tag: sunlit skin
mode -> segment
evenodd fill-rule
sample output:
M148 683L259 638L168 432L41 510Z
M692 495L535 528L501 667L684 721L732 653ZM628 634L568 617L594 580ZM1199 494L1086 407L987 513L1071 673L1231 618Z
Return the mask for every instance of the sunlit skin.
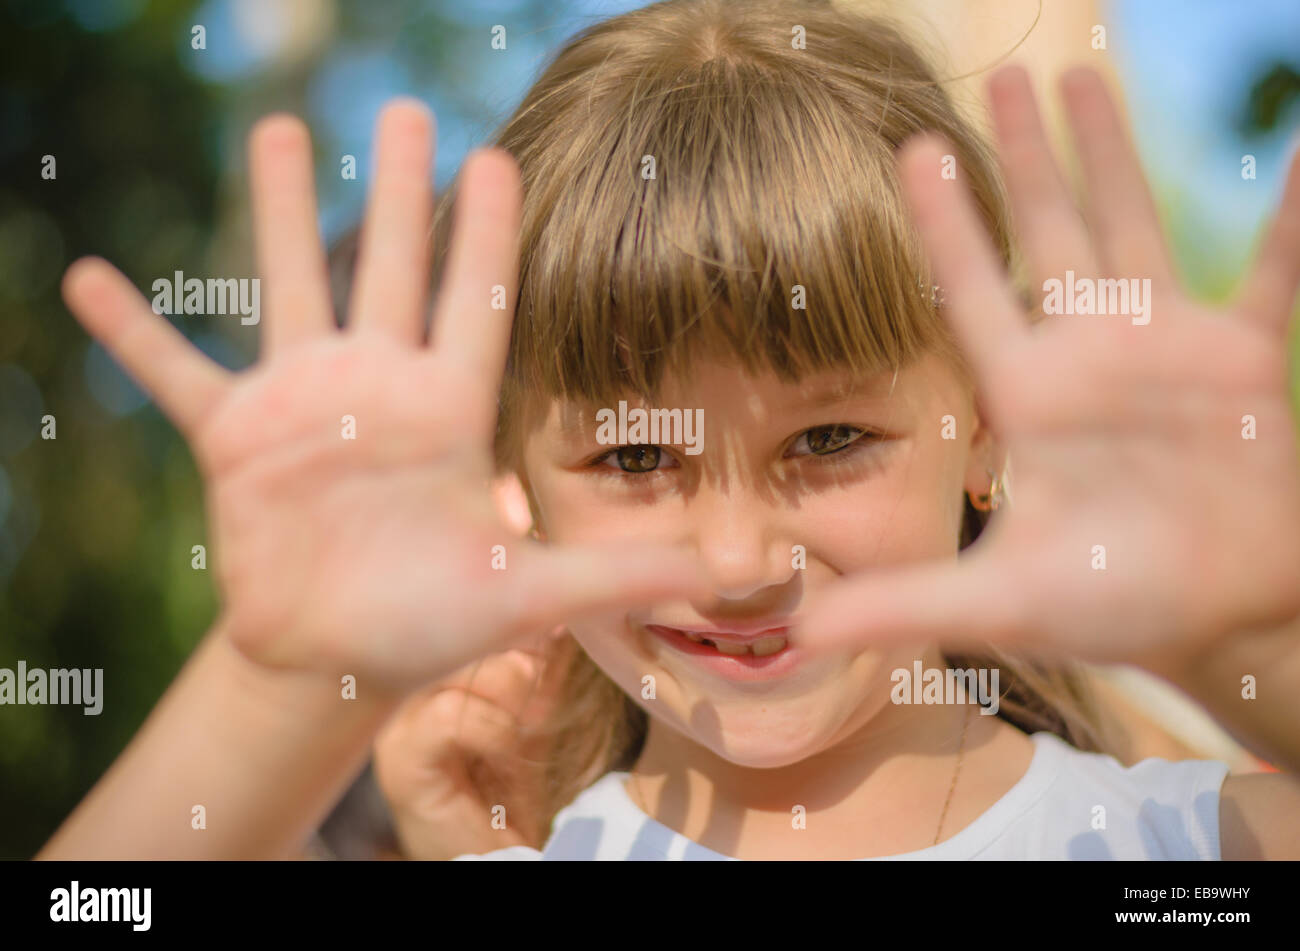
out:
M594 661L650 713L650 734L629 792L653 815L710 848L746 859L804 854L844 858L909 851L931 845L951 782L966 706L897 705L890 701L890 673L920 657L926 667L945 667L937 648L853 649L809 657L787 676L755 685L724 680L647 632L645 623L690 629L770 619L777 625L816 600L820 588L846 573L957 554L964 493L986 494L998 453L987 429L980 427L970 392L945 360L930 354L896 374L884 373L845 391L853 377L819 372L793 384L719 363L700 364L687 383L670 379L654 406L704 411L704 451L694 456L668 444L641 456L597 442L593 408L555 401L546 420L524 441L524 470L546 539L567 544L626 538L631 547L654 541L685 545L698 552L714 586L708 600L669 603L569 627ZM962 765L981 777L950 805L945 838L990 805L1024 772L1032 751L1028 737L996 717L973 715ZM794 836L790 816L796 803L818 818ZM942 418L954 416L956 439L941 439ZM655 677L655 699L641 700L644 676ZM806 550L806 568L793 568L795 545Z

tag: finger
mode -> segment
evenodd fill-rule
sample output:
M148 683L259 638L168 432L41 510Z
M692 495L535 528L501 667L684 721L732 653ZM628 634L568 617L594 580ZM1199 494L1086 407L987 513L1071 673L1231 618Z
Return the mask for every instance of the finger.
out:
M405 853L412 857L440 857L486 851L475 832L489 802L502 801L495 792L503 784L494 781L489 789L479 763L513 780L517 773L515 728L505 712L465 694L442 694L439 708L426 724L413 724L410 734L389 724L375 739L373 750L375 777L391 811ZM531 844L519 831L530 811L525 802L517 812L512 806L512 827L490 833L504 844ZM507 782L505 789L532 788L530 783ZM437 806L435 813L429 813L431 791ZM422 749L417 744L422 741L429 744Z
M399 774L393 770L402 764L423 766L446 757L460 758L466 750L487 757L497 756L514 746L521 727L512 713L491 701L459 688L450 688L413 707L403 719L390 721L376 738L376 754L385 760L387 774L395 779Z
M535 726L545 721L559 692L561 681L554 669L549 669L544 659L533 657L526 653L512 651L511 667L485 671L481 669L475 672L467 689L471 693L495 703L510 713L521 728Z
M430 705L418 727L421 735L437 735L437 741L423 752L432 759L445 750L453 750L459 758L469 753L469 759L480 758L488 762L493 771L504 776L523 765L517 759L538 736L533 728L538 724L524 721L518 711L471 691L456 689L443 693Z
M471 692L457 690L455 696L460 708L451 734L458 746L481 755L499 754L516 740L520 731L520 725L515 714L508 708ZM439 722L439 728L445 730L447 726L445 722ZM449 697L445 702L452 703Z
M412 696L411 701L415 703L426 701L439 692L449 688L468 689L482 667L502 664L531 665L530 669L534 674L538 668L546 664L553 655L553 648L548 649L549 637L536 634L532 638L522 639L512 645L511 649L495 654L491 654L469 663L455 671L427 685Z
M541 658L521 650L512 650L487 657L468 666L440 683L442 689L460 689L502 706L517 714L532 686L540 679L542 666Z
M1282 201L1237 303L1249 317L1280 333L1284 333L1292 317L1297 287L1300 282L1300 149L1292 157Z
M826 589L818 598L815 606L800 616L790 638L802 648L818 653L875 645L883 647L898 645L920 646L935 643L956 649L992 644L1007 648L1027 646L1028 634L1021 619L1024 594L1007 585L1005 572L995 567L987 556L971 555L954 561L895 569L846 577Z
M329 332L334 327L324 251L319 233L309 131L303 123L292 115L275 115L260 120L250 134L250 175L254 228L259 270L266 287L265 299L268 313L262 350L269 356L293 345Z
M542 830L527 828L535 806L536 793L542 778L537 771L545 768L545 735L524 724L508 710L470 694L457 693L453 699L461 705L450 736L457 758L466 763L475 794L491 802L508 801L510 810L516 814L516 825L524 826L524 836L530 840ZM440 719L438 729L447 732L446 722Z
M428 284L433 193L430 174L434 151L434 118L427 108L415 99L401 99L383 108L376 126L375 171L358 254L357 277L350 305L349 329L385 331L404 342L417 343L423 340L425 307Z
M989 96L999 144L999 158L1035 289L1051 278L1063 279L1067 269L1092 278L1100 273L1084 223L1063 180L1044 130L1028 73L1020 66L1008 66L996 72L989 84Z
M509 154L499 149L477 150L466 162L454 211L454 225L444 279L433 322L433 348L438 359L463 369L466 379L473 380L478 391L467 396L466 411L478 415L471 423L484 435L489 435L496 418L497 398L509 343L516 296L519 238L522 209L522 186L517 165Z
M603 546L548 548L531 553L511 585L509 607L516 639L547 627L613 611L623 611L670 599L703 599L712 595L707 575L697 556L678 548L646 547L630 553L624 543Z
M72 263L65 275L62 286L63 298L84 327L151 396L182 433L192 436L211 407L222 398L233 376L201 353L164 317L153 312L148 303L124 275L102 258L87 257Z
M942 289L944 313L986 393L1002 378L996 367L998 358L1011 346L1028 337L1028 324L1013 296L999 260L964 185L943 179L939 172L948 149L941 141L925 135L905 145L899 159L900 179L921 238L925 246Z
M1066 72L1061 82L1075 145L1081 161L1088 192L1087 209L1097 235L1101 264L1111 276L1129 278L1150 278L1154 284L1174 285L1174 273L1168 257L1156 210L1139 160L1114 101L1099 74L1090 68L1077 68Z

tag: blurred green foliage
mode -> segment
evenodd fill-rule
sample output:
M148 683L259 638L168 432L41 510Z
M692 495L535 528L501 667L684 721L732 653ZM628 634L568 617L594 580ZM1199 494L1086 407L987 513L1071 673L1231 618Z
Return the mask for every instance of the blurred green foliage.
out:
M1300 73L1292 63L1278 62L1264 72L1251 88L1248 106L1241 124L1243 134L1254 135L1270 132L1275 129L1300 96Z
M0 23L0 117L4 130L0 159L0 364L35 385L37 406L20 383L0 384L0 469L9 484L8 518L0 517L0 666L104 668L104 713L87 717L80 706L0 707L0 858L31 856L127 743L215 613L209 574L189 569L190 545L204 542L201 490L188 450L154 408L119 416L88 392L87 365L102 366L104 357L68 313L59 296L59 279L68 262L85 253L103 254L141 285L198 252L213 219L217 170L204 143L220 110L210 90L175 63L182 10L177 4L156 6L115 34L88 33L27 7L23 18L12 3ZM132 406L140 399L117 380L112 406ZM56 418L57 439L39 438L40 417L48 413ZM40 177L44 155L55 156L55 179Z

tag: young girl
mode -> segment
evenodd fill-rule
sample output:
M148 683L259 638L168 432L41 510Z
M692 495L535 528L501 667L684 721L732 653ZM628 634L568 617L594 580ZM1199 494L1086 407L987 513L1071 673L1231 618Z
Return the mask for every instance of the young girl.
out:
M385 109L346 329L335 331L315 219L307 132L288 116L263 119L250 138L256 233L267 304L265 358L238 378L202 358L104 261L79 261L64 282L70 309L151 391L188 438L206 478L223 598L221 619L138 736L41 853L45 857L223 857L295 855L359 767L376 732L414 690L562 624L556 654L571 653L544 770L480 801L470 851L502 858L1300 858L1300 787L1287 775L1231 776L1220 762L1148 760L1131 768L1067 658L1137 664L1184 688L1242 740L1290 772L1300 767L1300 475L1283 340L1300 271L1300 175L1293 169L1279 216L1232 311L1216 315L1180 296L1136 158L1097 76L1075 71L1063 86L1089 194L1086 229L1057 173L1023 72L1001 70L990 85L1010 214L992 161L920 56L888 23L813 4L673 1L603 22L566 47L509 120L494 148L467 160L426 343L431 119L409 101ZM1028 319L1008 283L1011 212L1021 235L1031 302L1048 281L1122 279L1136 289L1121 315ZM424 820L450 824L471 765L448 759L424 777ZM517 473L531 509L535 538L517 539L489 494L493 470ZM475 682L461 679L429 719L449 731ZM659 435L636 434L636 410L658 410Z

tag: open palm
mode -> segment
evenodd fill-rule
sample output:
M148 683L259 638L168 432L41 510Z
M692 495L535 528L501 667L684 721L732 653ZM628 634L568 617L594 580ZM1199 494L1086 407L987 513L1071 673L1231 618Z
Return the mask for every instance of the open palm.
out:
M907 567L841 581L805 618L809 641L824 646L862 639L998 645L1105 661L1145 662L1205 644L1236 629L1284 622L1300 614L1300 457L1288 391L1285 334L1300 273L1300 171L1293 165L1280 212L1241 296L1223 313L1192 303L1178 289L1147 188L1113 102L1095 72L1069 73L1062 84L1089 195L1085 228L1054 164L1025 72L1010 67L994 77L990 91L1002 162L1034 289L1055 277L1150 279L1149 324L1126 316L1049 316L1032 323L1016 301L964 187L937 174L948 147L932 138L909 144L899 161L902 182L944 293L945 313L976 373L982 410L1011 462L1012 505L999 511L978 543L954 562Z
M670 551L547 548L518 538L502 519L490 496L491 443L514 302L522 186L513 160L501 150L482 150L467 160L457 203L455 233L427 344L425 326L431 211L432 118L420 104L405 100L386 107L378 125L375 173L347 326L335 328L317 225L308 133L299 120L283 115L261 120L250 138L254 223L267 312L262 360L248 372L234 376L201 355L107 262L88 258L73 264L65 278L65 299L81 321L152 394L188 439L206 483L226 629L240 650L267 666L348 672L384 687L410 688L584 613L695 593L699 571L686 554ZM501 287L509 300L505 310L491 306Z

